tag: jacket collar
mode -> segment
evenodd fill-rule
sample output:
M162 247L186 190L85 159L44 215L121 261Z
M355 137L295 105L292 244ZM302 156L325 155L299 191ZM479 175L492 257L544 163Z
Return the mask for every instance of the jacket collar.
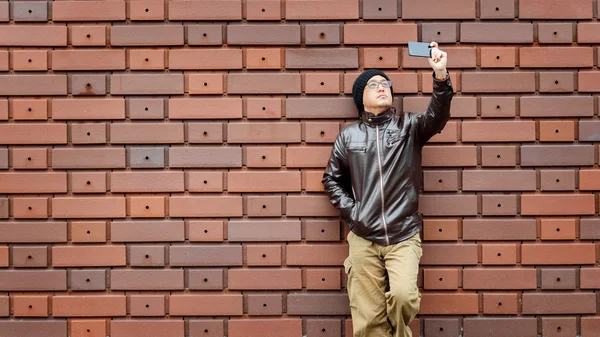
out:
M390 108L385 111L381 113L376 115L372 113L365 111L361 114L361 121L368 125L379 125L383 124L387 122L393 117L395 113L395 109Z

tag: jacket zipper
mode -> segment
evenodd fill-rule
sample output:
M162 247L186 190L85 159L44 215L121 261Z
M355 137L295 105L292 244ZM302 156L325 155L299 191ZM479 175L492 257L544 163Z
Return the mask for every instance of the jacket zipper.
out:
M387 227L387 223L385 217L385 204L383 184L383 179L381 159L380 153L380 149L379 128L377 124L376 128L377 134L377 153L379 169L380 183L381 200L382 204L381 207L383 224L384 224L385 237L386 241L386 245L389 245L389 239Z

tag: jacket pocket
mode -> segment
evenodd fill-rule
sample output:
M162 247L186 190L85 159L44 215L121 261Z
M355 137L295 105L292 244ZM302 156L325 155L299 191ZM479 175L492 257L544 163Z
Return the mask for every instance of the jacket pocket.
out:
M350 143L347 148L349 152L360 153L365 153L367 149L367 144L365 143L361 143L355 142L357 143Z

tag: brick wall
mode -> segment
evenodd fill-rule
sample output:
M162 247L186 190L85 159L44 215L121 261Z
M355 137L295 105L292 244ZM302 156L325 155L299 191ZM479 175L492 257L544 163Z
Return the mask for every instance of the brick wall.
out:
M355 120L356 112L350 94L353 81L362 68L382 68L390 74L397 94L395 104L401 112L425 109L432 89L431 72L425 60L407 57L408 40L438 41L449 54L449 67L456 92L448 126L424 148L424 190L420 200L426 218L422 235L424 252L419 282L423 296L420 316L412 325L416 336L568 336L599 337L600 243L598 144L600 137L598 115L600 27L596 0L268 0L120 1L0 1L0 336L40 337L92 336L135 337L226 336L233 337L350 336L351 324L342 263L347 254L346 230L324 193L320 180L334 140L341 127Z

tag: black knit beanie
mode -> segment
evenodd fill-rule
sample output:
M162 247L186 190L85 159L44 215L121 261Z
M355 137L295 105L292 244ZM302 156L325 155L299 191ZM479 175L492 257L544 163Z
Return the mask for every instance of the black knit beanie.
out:
M353 98L358 110L359 116L361 115L364 110L363 97L364 89L368 81L374 76L379 75L383 77L387 80L390 78L382 71L377 69L370 69L363 72L358 76L353 85L352 92ZM390 90L393 98L393 88L390 86Z

